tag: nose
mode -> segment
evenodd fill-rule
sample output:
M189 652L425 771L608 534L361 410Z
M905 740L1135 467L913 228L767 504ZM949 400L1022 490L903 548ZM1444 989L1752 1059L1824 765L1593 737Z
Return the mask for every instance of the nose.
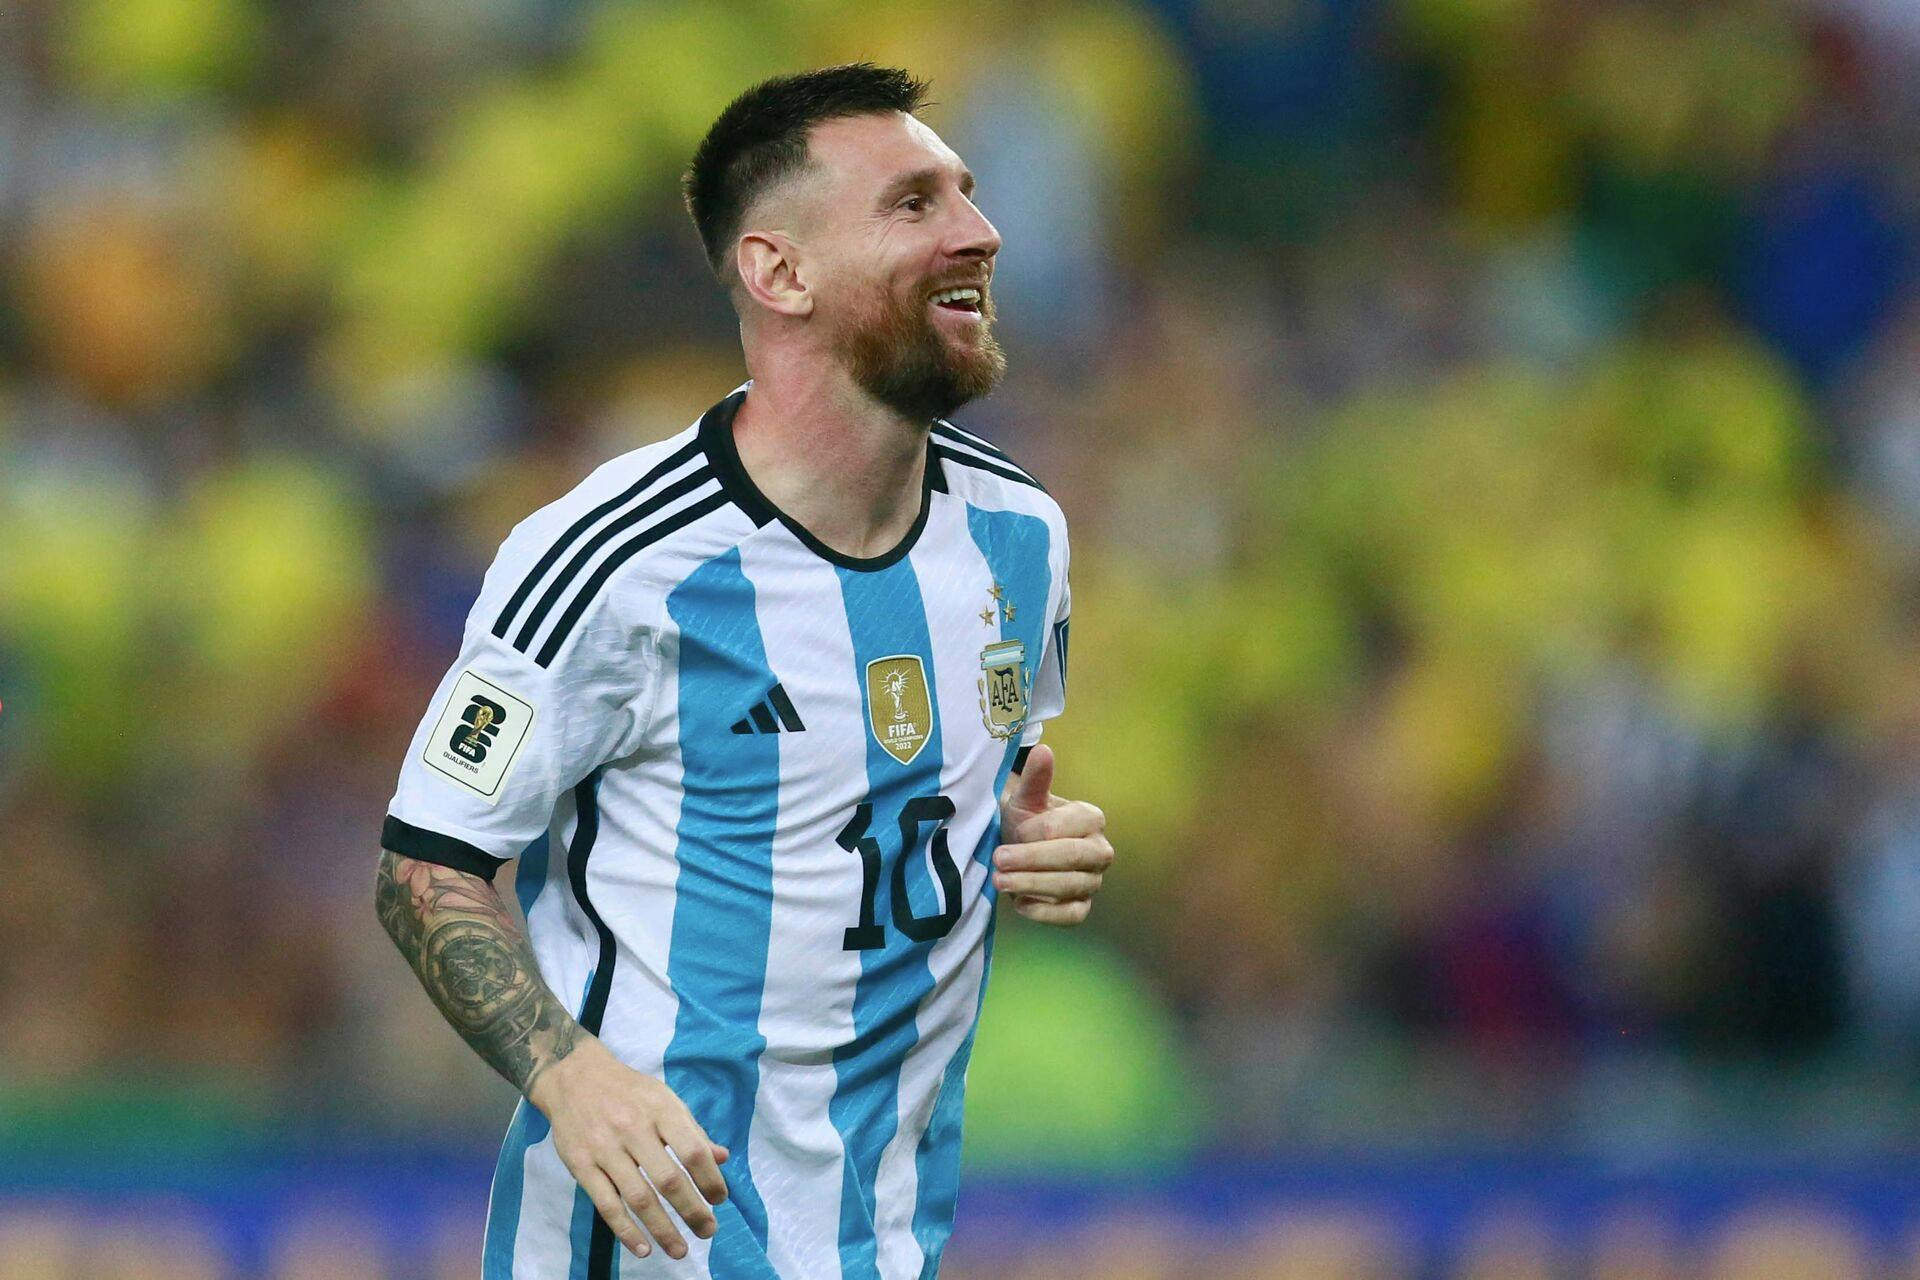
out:
M950 251L954 257L991 261L1001 248L1001 234L970 199L963 198L959 204L958 225L955 229L953 246Z

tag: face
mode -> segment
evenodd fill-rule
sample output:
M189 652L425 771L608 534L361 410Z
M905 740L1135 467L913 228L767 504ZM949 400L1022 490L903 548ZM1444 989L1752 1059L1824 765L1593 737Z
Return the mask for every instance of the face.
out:
M808 246L815 318L826 326L834 353L868 394L913 421L937 418L992 390L1005 371L1005 359L991 332L994 314L990 283L1001 238L972 200L973 176L933 131L911 116L896 114L829 121L815 128L809 151L817 176Z

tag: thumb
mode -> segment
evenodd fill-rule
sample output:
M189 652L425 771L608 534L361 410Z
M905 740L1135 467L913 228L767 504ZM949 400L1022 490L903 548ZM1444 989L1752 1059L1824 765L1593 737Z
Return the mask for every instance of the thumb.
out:
M1031 749L1022 772L1015 776L1012 790L1008 800L1009 804L1027 811L1040 812L1046 808L1054 773L1054 755L1050 747L1044 744L1037 744Z

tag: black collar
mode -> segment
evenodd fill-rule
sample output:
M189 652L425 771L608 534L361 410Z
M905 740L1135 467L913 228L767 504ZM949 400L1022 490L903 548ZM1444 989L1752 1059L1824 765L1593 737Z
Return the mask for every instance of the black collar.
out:
M776 519L810 550L834 565L854 570L873 571L887 568L907 555L915 545L927 521L934 491L947 492L945 475L929 441L920 507L914 522L898 544L878 556L861 558L847 555L829 547L775 505L756 486L742 464L733 435L733 423L748 391L742 387L708 410L697 425L698 438L722 486L731 501L761 527Z

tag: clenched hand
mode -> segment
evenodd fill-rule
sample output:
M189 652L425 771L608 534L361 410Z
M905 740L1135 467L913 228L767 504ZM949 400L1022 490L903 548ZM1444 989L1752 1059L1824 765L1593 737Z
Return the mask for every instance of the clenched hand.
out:
M1062 926L1078 925L1088 917L1092 900L1116 854L1104 834L1105 818L1100 808L1085 802L1067 800L1050 794L1055 762L1050 746L1035 745L1029 755L1023 772L1011 778L1001 804L1002 844L994 853L995 886L1011 898L1015 910L1033 921Z

